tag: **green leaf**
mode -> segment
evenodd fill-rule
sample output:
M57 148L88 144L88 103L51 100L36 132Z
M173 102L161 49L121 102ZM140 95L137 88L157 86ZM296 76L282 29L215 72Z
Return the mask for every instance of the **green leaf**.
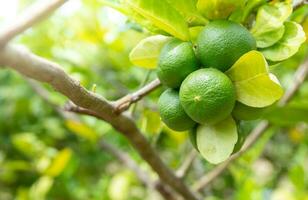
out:
M280 3L277 3L273 5L269 5L267 4L259 8L255 24L251 30L251 32L255 38L257 43L257 47L261 48L265 48L270 46L274 44L282 38L285 30L283 23L289 17L292 12L292 8L291 4L283 2Z
M154 35L156 36L151 36L144 39L139 42L134 48L129 55L130 60L134 65L150 69L154 69L157 65L158 59L161 49L164 45L167 42L172 38L170 37L159 35Z
M70 131L81 137L89 140L93 142L95 142L97 140L98 136L96 132L90 127L85 124L78 121L72 120L68 120L64 122L66 123L65 124Z
M306 18L308 15L308 4L304 5L303 5L299 7L295 10L294 11L291 16L290 19L292 21L294 21L298 23L302 23Z
M160 0L158 4L156 0L130 0L126 3L137 13L141 15L152 22L154 25L170 34L180 39L185 41L189 40L189 36L188 27L186 22L183 16L165 0Z
M282 97L283 91L276 77L268 72L268 66L264 57L261 52L255 51L250 51L242 56L226 73L234 83L236 90L237 96L237 100L242 103L249 106L254 107L264 107L268 106L272 104L276 101Z
M190 25L195 26L200 25L204 25L208 22L198 11L196 7L197 0L167 0L169 3L171 5L180 13L185 17L186 22Z
M289 106L281 107L276 107L272 109L269 109L264 116L264 118L268 120L272 123L278 125L293 125L299 123L308 123L308 108L303 106L299 106L287 105Z
M31 158L36 158L40 156L45 153L45 151L47 148L43 142L33 133L23 133L19 134L14 134L11 139L14 146L18 150L26 155Z
M236 122L230 117L214 125L210 125L206 124L204 125L200 125L197 129L197 145L198 149L203 157L211 163L216 164L220 163L226 160L231 154L238 139L237 131Z
M303 42L306 40L305 33L300 25L294 22L286 22L284 23L285 27L285 31L283 37L274 45L263 50L262 51L262 52L267 59L273 61L281 61L287 59L295 54L298 50Z
M255 9L261 5L267 2L265 1L267 0L248 0L246 4L243 8L240 8L233 12L231 16L230 15L229 20L244 24L245 24L248 17L252 12Z
M203 30L204 26L197 26L189 28L190 37L192 42L195 43L198 37L200 32Z
M54 179L51 177L45 176L41 176L30 188L29 195L29 199L34 200L44 200L46 197L50 189L51 189L54 182Z
M305 181L305 176L306 178L305 171L305 170L303 166L299 164L295 164L295 165L291 167L288 171L288 175L290 179L298 191L304 191L306 186Z
M141 128L144 133L151 135L155 135L160 133L162 129L162 122L160 116L158 112L150 111L152 110L145 109L143 112L141 124Z
M243 7L245 4L247 0L198 0L197 4L197 8L206 18L211 19L225 19L235 10L240 7Z

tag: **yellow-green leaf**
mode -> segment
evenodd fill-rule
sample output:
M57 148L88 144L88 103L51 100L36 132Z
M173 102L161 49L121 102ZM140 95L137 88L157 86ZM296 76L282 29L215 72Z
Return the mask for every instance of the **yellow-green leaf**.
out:
M305 33L300 25L295 22L285 22L285 31L283 36L277 43L270 47L263 49L262 52L267 59L273 61L281 61L286 59L294 55L298 50L302 43L306 40Z
M244 6L247 0L198 0L197 4L197 8L206 18L211 19L224 19L228 18L230 14L238 8Z
M155 0L128 0L127 2L130 7L137 13L141 15L152 22L154 25L170 34L180 39L185 41L189 40L189 36L188 27L186 22L183 16L165 0L161 0L158 2Z
M189 27L189 31L191 40L193 43L196 42L197 38L198 37L200 32L203 30L204 26L195 26L190 28Z
M209 21L203 17L198 11L196 7L197 0L167 0L171 6L172 6L180 13L184 16L187 23L192 26L200 25L204 25Z
M237 129L235 122L230 115L228 118L214 125L204 124L206 125L200 125L197 129L197 146L200 153L205 159L211 163L216 164L220 163L224 161L232 154L233 150L238 138Z
M282 38L285 30L283 23L289 17L292 12L292 5L288 3L284 2L280 2L272 5L268 4L265 5L259 8L255 24L251 30L251 32L255 38L257 43L257 47L261 48L265 48L270 46L274 44Z
M181 132L175 131L171 129L165 125L163 127L163 132L165 132L172 140L177 146L180 145L182 145L186 140L187 142L187 136L188 132L186 131Z
M16 134L12 135L11 141L15 148L29 157L34 158L36 158L44 154L47 148L43 142L33 133L19 133L21 134Z
M150 69L152 69L156 68L160 52L165 43L169 41L172 38L167 36L159 35L154 35L156 36L151 36L144 39L139 42L130 53L129 56L130 61L135 65L138 66Z
M155 135L160 133L162 129L162 124L159 113L151 110L145 109L143 112L141 124L141 129L142 129L144 133L146 133L150 135Z
M44 173L46 175L54 177L58 176L65 168L70 160L72 155L72 153L71 149L67 148L61 150L56 156L53 160L49 167L48 167Z
M46 199L47 194L50 190L51 189L54 182L54 179L51 177L46 176L42 176L35 182L34 183L30 188L29 193L29 199L34 200L42 200Z
M78 121L71 120L67 120L65 123L68 129L77 135L84 138L89 140L93 142L96 141L98 136L94 130L88 126Z
M237 99L240 102L246 105L253 107L264 107L268 106L272 104L276 101L282 97L283 91L277 79L272 75L268 72L268 66L266 61L264 57L261 52L255 51L250 51L242 56L226 73L234 83L236 89Z

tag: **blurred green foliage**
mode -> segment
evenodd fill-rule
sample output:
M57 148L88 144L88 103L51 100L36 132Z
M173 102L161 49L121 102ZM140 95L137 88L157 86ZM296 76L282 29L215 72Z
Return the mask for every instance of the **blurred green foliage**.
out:
M82 117L80 121L66 120L38 95L23 77L10 70L2 69L0 76L0 200L18 200L67 199L82 200L86 199L97 200L125 200L160 199L159 195L154 191L144 186L135 175L111 155L101 149L97 144L98 139L103 139L131 155L134 160L153 177L155 176L123 137L115 132L110 125L89 117ZM139 26L116 11L96 1L86 1L76 0L69 2L47 20L34 27L13 41L26 46L37 54L60 64L63 69L89 89L96 83L96 92L109 99L114 100L138 88L150 71L132 66L128 59L129 52L139 41L150 34L142 31ZM253 149L232 165L230 169L205 190L208 199L274 199L300 200L308 198L308 82L306 81L294 98L286 108L273 108L263 117L270 120L274 125L261 139ZM156 105L161 88L142 100L135 108L134 115L139 125L153 146L155 146L163 159L172 169L178 168L192 148L186 133L177 133L165 127L160 121ZM271 67L271 72L277 75L286 89L290 84L295 70L308 54L308 45L307 40L298 53L289 60ZM198 158L187 178L188 186L213 167L202 159ZM50 93L50 98L55 104L64 105L68 99L56 93L51 87L44 86ZM245 136L259 121L250 121L241 125ZM293 18L304 26L307 35L308 25L307 17L303 21L296 12ZM28 0L20 0L17 13L34 1ZM155 73L150 73L149 79L154 79ZM2 17L2 23L6 20Z

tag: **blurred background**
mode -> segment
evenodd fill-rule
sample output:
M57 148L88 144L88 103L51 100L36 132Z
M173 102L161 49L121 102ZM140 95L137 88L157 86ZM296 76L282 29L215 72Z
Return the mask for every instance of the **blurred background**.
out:
M101 139L128 153L141 167L154 177L156 176L122 136L114 131L110 125L90 117L81 117L81 121L64 119L54 108L37 94L33 84L12 70L0 69L0 200L41 200L45 199L68 200L127 200L160 199L159 194L143 185L134 173L98 145L98 140ZM36 54L60 64L63 69L89 90L96 84L96 92L111 100L115 100L136 89L155 78L155 73L132 65L128 58L129 51L142 39L150 35L139 26L114 9L107 7L103 1L83 0L74 0L67 3L49 18L16 38L14 43L26 46ZM275 110L263 116L274 124L251 150L236 162L210 186L203 191L207 200L226 199L235 199L308 200L308 82L307 80L287 107ZM151 144L155 146L165 163L175 171L181 164L192 148L186 133L177 133L165 127L160 120L156 105L158 97L163 89L159 89L132 107L135 118ZM286 89L292 81L295 70L308 57L308 45L307 40L296 55L284 62L271 67L271 71L277 76ZM4 26L28 6L37 1L31 0L1 0L0 5L0 28ZM190 185L215 166L197 157L185 181ZM67 102L66 98L58 94L49 87L42 85L49 93L48 97L54 104L62 106ZM307 36L308 30L308 7L304 6L299 12L307 12L305 19L297 19L298 13L292 15L292 19L302 24ZM250 121L242 124L242 135L247 134L260 121Z

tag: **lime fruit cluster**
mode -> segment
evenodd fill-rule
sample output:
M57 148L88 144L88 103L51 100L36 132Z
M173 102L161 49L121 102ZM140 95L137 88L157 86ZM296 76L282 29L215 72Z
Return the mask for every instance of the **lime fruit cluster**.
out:
M218 20L208 23L200 33L195 45L189 42L183 42L177 39L173 39L164 46L159 57L157 74L162 84L169 88L160 96L158 105L160 114L162 119L167 126L172 129L178 131L192 130L198 124L215 124L227 118L231 113L234 107L236 100L235 88L232 82L224 72L232 66L243 54L256 48L256 43L249 31L239 24L226 20Z

